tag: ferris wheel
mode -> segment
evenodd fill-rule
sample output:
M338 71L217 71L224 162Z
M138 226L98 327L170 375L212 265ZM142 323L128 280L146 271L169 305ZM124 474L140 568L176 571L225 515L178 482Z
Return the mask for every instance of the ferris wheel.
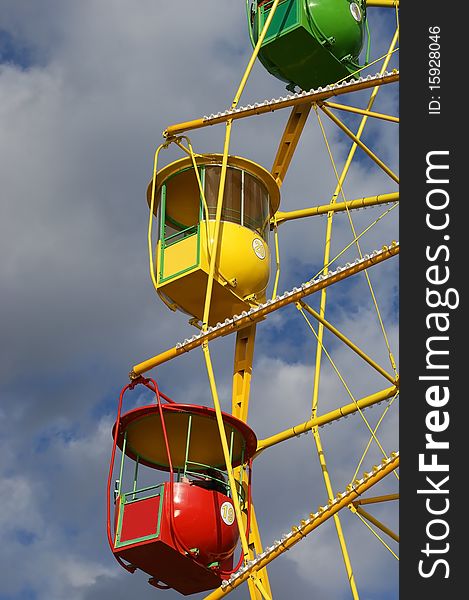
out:
M156 152L146 198L149 206L148 243L151 281L159 298L170 310L185 313L191 330L186 340L169 340L164 351L130 367L130 383L123 388L118 405L108 483L108 538L113 555L128 572L143 571L157 590L173 589L183 595L200 594L211 600L222 598L241 587L252 600L273 599L276 591L268 577L277 559L301 541L312 539L326 526L333 530L346 588L345 597L360 598L360 581L353 564L368 543L367 566L371 573L376 546L396 565L399 450L396 446L399 384L396 328L398 175L396 147L383 146L383 140L396 140L397 116L379 107L380 97L389 94L381 105L387 109L400 81L396 63L399 34L398 0L261 0L246 2L247 25L254 50L228 110L167 126ZM303 404L303 420L291 422L290 397L283 404L282 428L262 438L251 423L249 410L262 403L268 416L267 400L251 392L256 376L256 333L286 311L308 335L309 401ZM306 514L289 514L291 526L267 541L263 533L263 506L255 501L256 462L283 445L286 455L299 436L306 441L316 468L315 491L323 500ZM207 405L179 401L167 390L161 391L152 370L191 352L202 352L207 378ZM272 166L230 152L231 134L238 124L250 120L253 128L271 113L287 114ZM314 222L314 235L323 239L321 255L298 257L301 277L294 286L279 290L284 271L282 229ZM239 101L257 60L288 88L286 95L244 106ZM223 410L212 360L218 338L233 338L232 372L231 411ZM310 163L310 196L306 207L284 210L283 185L294 164ZM302 155L302 134L313 124L333 181L326 198L317 198L314 182L324 177L324 162ZM223 151L197 153L197 131L214 126L224 128ZM386 9L386 39L378 55L371 52L370 16L373 9ZM153 396L151 404L129 408L125 399L141 386ZM179 151L182 157L162 166L164 151L170 147ZM346 154L335 156L336 140L348 143ZM352 191L362 186L361 194L348 194L349 179L353 177ZM348 533L358 525L361 533L349 540ZM321 576L311 568L311 578Z

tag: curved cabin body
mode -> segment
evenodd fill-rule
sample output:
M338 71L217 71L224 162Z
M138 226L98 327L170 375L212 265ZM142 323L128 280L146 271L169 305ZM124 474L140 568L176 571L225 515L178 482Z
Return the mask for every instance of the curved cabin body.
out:
M151 576L150 583L168 586L185 595L213 589L222 584L219 569L229 571L233 566L233 556L238 540L237 523L228 524L220 518L226 504L233 510L230 497L214 490L207 490L189 483L175 482L171 499L171 486L166 481L147 496L131 493L119 495L116 507L116 524L114 554ZM174 536L175 527L178 533L178 540ZM188 549L182 553L180 546ZM174 510L174 521L170 516Z
M172 163L158 172L155 189L154 211L159 217L159 237L156 253L155 278L158 292L166 302L202 321L214 237L216 213L223 156L216 154L195 156L198 172L197 178L190 156ZM210 313L208 323L212 325L250 308L254 304L265 301L270 272L269 230L271 218L278 208L280 201L279 188L271 174L256 163L240 157L229 156L227 167ZM146 199L151 207L153 182L149 183Z
M296 86L306 91L342 80L358 76L359 58L363 45L366 25L366 0L280 0L260 49L258 58L267 70L277 78L288 83L288 89L292 90ZM263 0L252 3L250 17L251 39L254 46L257 42L272 8L273 0Z

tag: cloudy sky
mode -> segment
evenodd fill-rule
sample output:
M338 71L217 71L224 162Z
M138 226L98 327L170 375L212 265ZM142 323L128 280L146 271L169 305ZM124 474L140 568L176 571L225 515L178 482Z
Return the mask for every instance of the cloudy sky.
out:
M167 125L224 110L230 105L251 53L242 0L162 2L157 0L0 0L0 235L1 333L0 474L1 600L112 600L181 597L173 591L159 592L147 584L145 573L128 574L119 567L108 548L105 527L107 472L117 400L131 366L194 334L184 315L169 312L154 294L148 272L146 187L151 175L153 154ZM260 439L310 418L315 340L298 311L290 306L258 326L249 422ZM268 545L327 499L312 437L307 434L261 454L254 467L253 492L263 540ZM274 598L351 598L333 524L329 522L271 565L269 572ZM282 188L283 211L330 202L336 181L317 120L312 113ZM342 518L361 599L388 600L397 596L397 561L349 510ZM388 370L387 352L364 276L330 290L327 318ZM322 217L286 223L279 229L282 264L279 290L289 289L316 274L322 261L326 220ZM345 489L370 436L359 416L320 430L335 492ZM235 122L230 151L271 167L289 110ZM178 401L210 405L212 401L201 351L195 351L151 372L165 392ZM390 385L333 338L326 336L325 344L356 399ZM369 271L393 352L397 361L397 258ZM396 184L359 151L346 182L344 192L349 199L395 191ZM230 337L212 343L216 376L223 407L229 408L234 339ZM370 122L364 140L397 172L397 126ZM284 85L256 63L240 105L285 95ZM381 56L389 44L395 25L394 10L370 9L373 57ZM320 389L320 414L351 400L325 357ZM364 254L399 238L396 209L361 239ZM196 152L222 152L225 127L215 126L190 134ZM382 444L387 453L397 449L397 400L380 428ZM351 145L341 132L324 123L339 172ZM353 239L346 215L335 219L332 257ZM397 86L379 93L375 109L397 115ZM360 211L353 222L359 232L390 207ZM397 514L388 506L379 506L374 513L396 530ZM376 493L397 492L397 479L391 474ZM367 410L371 424L377 423L385 405ZM361 470L382 458L374 445ZM170 148L161 157L162 165L182 156ZM364 108L370 92L348 100ZM247 588L240 588L232 598L247 598ZM358 255L355 247L338 264ZM342 117L355 130L357 118ZM379 63L366 72L377 73Z

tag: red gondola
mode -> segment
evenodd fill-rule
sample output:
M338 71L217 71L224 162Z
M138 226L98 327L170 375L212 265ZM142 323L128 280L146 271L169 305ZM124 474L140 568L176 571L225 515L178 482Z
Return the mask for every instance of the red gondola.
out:
M234 556L239 536L230 486L226 482L226 468L215 410L205 406L175 403L159 391L155 381L141 378L124 387L120 396L117 419L113 429L114 441L108 481L108 537L112 552L122 566L133 573L138 568L150 575L149 583L161 589L173 588L182 594L187 595L216 588L240 565L233 568ZM221 413L233 468L239 468L236 493L247 519L247 530L249 526L250 484L250 462L257 446L256 435L245 423L227 413ZM121 414L122 400L126 391L132 388L139 382L154 392L156 402ZM121 463L114 493L114 509L113 532L111 526L112 484L117 447L121 452ZM249 465L249 482L243 484L242 465ZM156 471L169 473L164 481L155 482Z

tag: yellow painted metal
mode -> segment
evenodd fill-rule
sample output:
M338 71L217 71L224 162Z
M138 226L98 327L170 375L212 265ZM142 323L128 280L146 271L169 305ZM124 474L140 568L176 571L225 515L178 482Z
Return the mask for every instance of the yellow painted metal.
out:
M376 87L396 82L399 80L399 72L395 69L392 73L374 78L361 80L343 86L337 85L321 91L314 91L303 95L293 96L279 99L271 103L261 104L252 108L241 108L236 112L229 111L222 115L210 118L204 117L168 126L163 133L164 137L169 138L187 131L198 129L217 124L226 123L228 120L233 121L251 116L274 112L281 109L306 104L312 104L319 101L349 93Z
M270 273L270 255L268 245L257 232L250 228L215 218L208 221L202 218L199 227L199 232L166 246L163 253L160 239L157 248L156 275L154 284L158 292L162 294L171 308L176 307L210 325L223 321L234 314L250 308L252 302L264 302ZM201 166L221 167L222 174L224 156L217 154L187 157L174 162L154 174L147 190L147 200L156 215L160 190L165 184L167 192L166 215L173 221L184 227L196 226L199 221L201 186L197 168ZM253 177L267 191L270 214L274 214L280 203L279 189L274 179L267 170L250 160L234 156L226 157L226 168L238 169ZM208 213L204 196L204 216ZM209 296L210 302L205 314L206 301ZM149 244L151 244L151 229L149 225ZM221 207L217 200L217 213Z
M367 513L358 507L357 497L397 467L399 458L395 454L379 469L374 470L334 499L318 429L319 424L331 421L376 403L380 394L387 393L386 398L397 394L397 386L393 387L321 416L317 417L317 387L319 381L323 326L327 327L355 351L361 352L355 345L325 320L325 291L328 286L397 254L399 246L393 245L382 252L329 278L284 298L249 315L208 332L208 326L250 306L248 298L264 302L262 292L251 292L255 287L251 280L246 285L245 280L257 277L255 269L244 263L237 278L232 272L242 260L234 261L230 255L223 261L223 251L229 254L246 240L231 225L221 221L222 206L226 174L230 158L228 152L233 119L294 106L281 141L272 171L278 188L282 184L313 102L320 102L332 96L353 91L347 83L346 89L335 88L301 98L282 99L274 105L241 110L237 113L227 111L222 117L197 119L169 127L164 133L169 142L177 132L223 122L227 125L221 166L222 170L215 220L201 220L200 260L205 279L186 285L186 289L197 288L205 291L205 297L197 301L198 311L196 316L202 320L203 336L162 353L133 367L130 377L134 378L155 366L202 345L211 390L214 402L223 454L234 499L235 509L245 561L254 560L255 564L224 589L215 590L206 599L221 598L247 580L251 600L270 600L271 594L265 566L330 517L334 518L354 598L358 597L338 515L339 510L348 505L358 512ZM315 385L311 420L265 440L259 443L258 451L298 434L299 428L313 431L328 495L328 506L295 529L292 536L264 558L259 560L262 549L254 508L249 537L244 536L245 507L240 506L235 491L234 472L229 456L227 439L221 418L220 406L210 356L208 341L237 331L233 380L232 411L240 419L247 421L256 323L268 314L287 304L298 302L306 309L301 299L315 291L322 291L320 314L316 313L321 329L316 356ZM275 228L277 270L274 291L276 295L280 264L278 246L277 223L316 214L328 214L328 228L326 234L327 254L331 245L332 217L335 212L398 200L397 193L339 203L336 200L350 163L345 167L330 205L285 213L270 210ZM194 256L194 243L181 244L178 252L168 254L162 278L173 278L175 283L193 273L179 274L185 267L188 257ZM249 62L231 106L235 108L243 91L270 22L280 0L274 0L271 13ZM399 76L395 73L379 82L359 82L358 90L374 87L397 80ZM395 118L370 111L371 103L366 110L344 108L365 116L383 118L391 121ZM229 303L217 297L225 291L244 304L224 310ZM367 148L360 140L360 129L356 136L343 125L342 129L355 141L349 159L357 147ZM367 1L368 6L398 7L398 2L391 0ZM395 379L362 352L364 359L394 384ZM174 307L167 289L156 289L170 309ZM193 313L194 300L188 301L183 292L177 297ZM323 102L321 108L327 113L328 107L342 109L341 105ZM388 168L369 150L369 155L383 168ZM187 215L191 208L187 202L181 213ZM223 306L219 314L212 313L213 306ZM156 182L155 172L152 183L154 203ZM323 274L327 274L329 261L324 260ZM282 440L268 441L288 433ZM384 201L384 196L394 197Z
M260 591L261 597L265 600L272 600L272 599L271 595L267 592L260 579L258 578L257 573L253 573L248 581L253 583L255 587ZM251 591L251 598L255 598L254 597Z
M226 124L226 130L219 186L216 210L215 223L213 238L210 248L210 258L208 274L208 280L206 286L205 298L203 306L202 327L202 331L207 330L211 316L210 313L215 272L218 264L218 253L220 232L221 218L228 161L229 144L230 142L232 121L230 119ZM204 345L204 355L207 356L208 348ZM234 486L232 489L234 494Z
M311 104L302 104L293 107L278 148L271 171L272 175L276 180L278 185L281 186L294 153L305 124L311 109Z
M399 500L399 494L389 494L385 495L367 498L362 498L358 500L353 503L355 506L362 505L378 503L384 502L391 501Z
M333 514L334 523L345 567L347 574L347 578L354 600L358 600L358 593L346 543L343 533L339 515ZM321 361L323 342L324 325L319 322L315 362L315 368L312 401L312 418L316 418L317 410L319 385L321 368ZM334 495L328 471L319 431L317 427L313 427L312 432L329 501L333 499ZM332 233L332 224L334 212L332 211L327 214L327 219L323 265L323 275L327 275L330 258L330 252ZM326 289L321 290L320 307L320 314L323 319L326 305ZM335 203L338 193L333 196L331 203ZM339 185L341 189L341 182L339 179Z
M386 459L387 455L376 435L376 431L381 421L395 398L393 398L384 411L374 429L371 426L363 411L359 407L358 410L360 416L365 424L371 435L370 441L374 440ZM356 401L353 395L343 377L326 348L322 347L323 350L330 362L339 379L344 386L351 399L352 399L355 404ZM317 335L299 302L297 306L314 334L317 338ZM369 444L363 453L362 460L366 454L370 444ZM396 376L396 383L398 382L398 378Z
M222 221L219 228L219 248L214 275L212 303L207 323L214 324L250 308L252 301L265 302L265 294L270 274L270 253L268 245L257 233L248 228L234 223ZM158 273L157 282L158 288L169 298L183 310L199 319L203 319L205 292L209 275L211 254L210 245L214 235L215 222L211 220L207 224L203 219L200 223L199 239L194 235L173 244L165 249L162 273ZM157 251L161 257L160 242ZM156 266L161 269L159 260ZM257 253L253 250L256 243ZM259 248L263 250L261 254Z
M399 183L399 179L397 175L380 159L361 141L360 137L356 135L347 127L323 104L319 104L322 111L343 131L387 174L397 183Z
M285 430L279 433L264 439L258 440L258 445L256 455L267 448L292 438L306 433L316 427L320 427L327 424L379 403L392 397L398 392L398 388L393 386L360 399L355 402L345 405L320 416L317 416L305 422Z
M370 292L376 311L388 352L391 365L397 377L398 377L396 365L382 319L371 281L367 271L365 271L365 276ZM318 119L321 127L333 166L340 187L336 188L336 192L340 191L345 201L345 195L341 185L341 179L338 175L324 129L318 114ZM358 239L364 234L357 235L350 211L347 208L347 213L352 232L354 237L354 242L362 258L362 253ZM385 57L382 69L386 68L398 39L399 26L397 28L390 46L388 53ZM367 111L371 109L378 90L376 87L372 93L368 104ZM363 116L358 133L356 137L359 138L364 128L368 115ZM350 154L353 155L357 146L357 142L355 142L351 149ZM342 174L345 177L348 171L347 164ZM398 205L394 204L392 208Z
M396 396L392 398L379 418L373 429L370 426L368 422L367 425L371 435L364 449L361 457L357 465L353 478L355 478L357 475L372 443L374 441L376 442L384 457L388 457L377 437L377 431L381 424L386 414L390 408L397 397L398 394L396 392ZM397 472L393 472L397 479L399 479Z
M252 572L257 572L293 546L322 524L354 501L358 497L383 479L399 466L399 457L398 453L393 453L390 459L384 461L379 469L374 469L360 480L350 485L345 492L338 494L331 503L319 510L317 515L311 514L310 519L300 526L292 528L292 534L264 557L258 560L252 567L248 569L224 588L218 588L208 595L204 600L218 600L223 598L246 581Z
M318 330L318 341L316 355L313 397L312 416L315 416L317 408L322 348L323 329L324 327L320 322ZM357 141L354 141L348 155L331 201L332 205L335 202L341 190L357 148L358 146ZM327 275L327 271L330 257L330 248L331 240L333 211L328 213L328 219L326 231L325 246L323 263L324 267L323 273ZM388 53L379 72L383 75L386 70L398 39L398 32L396 31L391 42ZM320 316L324 317L326 305L326 287L321 291L320 310ZM368 118L365 114L361 120L355 139L359 140L366 124ZM367 110L371 110L378 92L379 87L374 87L367 105Z
M245 563L249 555L249 545L245 534L243 518L236 490L236 486L231 465L227 440L223 427L223 423L210 355L207 339L202 346L211 391L216 413L231 491L243 552ZM219 239L219 232L224 192L225 179L228 160L228 154L232 121L228 119L226 129L223 156L215 221L214 238L211 248L210 267L205 297L202 330L207 331L215 269L218 257L217 255ZM232 109L236 106L247 80L278 4L280 0L274 0L270 14L265 24L232 103ZM263 588L261 584L260 589L262 594ZM255 594L250 594L253 599Z
M396 377L388 373L379 365L350 340L309 305L302 301L298 303L316 319L361 357L365 361L382 375L392 383L396 383Z
M338 512L333 515L334 522L343 559L345 568L347 573L347 576L353 599L358 600L359 597L352 566L349 555L347 544L343 532ZM334 497L334 493L326 462L325 454L323 448L318 428L313 428L313 434L323 477L328 497L328 501L331 502Z
M156 291L158 292L158 288L155 273L153 254L152 228L153 222L153 214L155 207L156 179L159 153L166 144L161 144L156 150L154 155L153 172L150 193L149 207L150 207L149 221L148 226L147 239L149 258L150 273L153 285Z
M180 355L190 351L208 341L224 336L263 319L269 314L282 307L296 302L309 295L356 274L399 254L399 244L396 243L384 248L377 254L347 268L309 286L292 293L286 297L282 297L268 305L260 308L254 313L223 325L201 337L187 343L182 346L176 346L133 366L129 374L130 379L134 379L146 372Z
M367 7L379 7L394 8L399 7L399 0L366 0L366 3Z
M251 504L251 519L249 537L249 560L254 560L256 556L260 555L263 551L263 548L260 536L254 504ZM256 572L257 577L268 594L272 595L267 569L265 566ZM256 600L259 596L256 590L254 590L252 584L248 581L251 597Z
M356 512L373 524L397 542L399 542L399 536L387 527L372 515L358 506L355 505ZM354 503L351 504L354 505Z
M234 365L232 389L232 414L242 421L247 422L248 414L250 390L256 331L256 324L253 324L237 332L235 347Z
M232 415L247 423L248 415L252 369L255 344L256 325L253 324L237 332L235 346L232 393ZM253 504L251 507L250 530L248 534L248 560L252 560L258 554L262 552L262 544ZM261 600L262 594L253 580L249 578L248 583L250 595L253 600ZM257 575L264 590L271 594L270 586L266 569L264 568ZM243 511L243 523L247 524L247 505ZM240 480L240 471L238 468L235 472L235 478ZM246 475L244 471L243 475L244 485L247 485Z
M174 468L183 468L185 463L187 435L190 417L191 421L190 448L191 461L220 468L224 468L224 458L222 446L216 441L218 436L218 425L214 418L188 412L169 412L164 415L164 421L171 451L171 458ZM161 419L159 413L151 413L131 422L126 428L127 436L126 451L156 466L167 468L169 465L162 427ZM225 435L230 435L233 431L232 462L236 464L240 463L243 456L244 440L242 433L230 424L223 424Z
M312 405L312 418L316 417L317 411L318 399L324 329L324 325L319 323L317 339ZM368 117L364 114L356 135L352 134L354 141L347 158L334 193L331 203L335 202L342 188L356 150L361 143L360 139ZM355 582L348 552L338 516L334 520L348 578L353 598L358 598L358 593ZM329 498L334 497L318 429L314 427L313 435L321 467L325 485ZM330 257L330 252L332 233L332 227L334 212L328 212L326 231L323 263L324 267L323 274L327 274ZM396 32L391 43L387 57L384 61L380 73L384 73L399 35ZM320 308L320 316L324 318L326 307L326 287L321 291ZM374 88L372 92L366 109L371 111L378 88Z
M399 192L383 194L351 200L344 202L335 202L330 204L292 211L285 212L277 211L275 218L278 224L288 221L302 218L326 214L330 212L339 212L364 208L387 203L396 202L399 200Z
M323 102L322 105L329 108L333 108L347 112L351 112L357 114L366 115L366 116L388 121L395 123L399 123L399 118L394 116L367 110L354 107L331 102Z
M271 216L278 210L280 203L280 191L271 173L260 165L246 158L234 155L229 155L228 166L246 171L264 184L269 196ZM198 207L198 196L199 190L194 177L192 184L184 179L178 179L174 183L176 192L180 202L173 217L180 216L187 213L192 214L199 208L194 208L194 194L197 195L196 207ZM190 157L184 157L173 162L160 169L156 174L154 194L156 199L163 183L194 166ZM195 162L198 167L205 165L222 165L223 155L215 153L195 154ZM147 201L150 206L154 176L147 186ZM154 213L156 214L159 202L155 202ZM185 198L188 193L189 198Z
M276 271L275 278L273 287L272 292L272 299L274 299L277 295L278 286L280 274L280 255L279 244L278 227L275 215L273 218L274 242L275 244Z
M351 504L350 506L352 511L368 529L381 543L394 557L397 561L399 558L395 552L391 548L384 540L381 536L370 524L360 513L359 514Z
M270 9L270 12L263 27L258 40L254 48L247 66L237 90L231 106L235 108L243 91L249 76L251 72L259 52L277 8L280 0L274 0Z
M202 347L211 392L217 421L226 469L231 492L231 497L233 504L245 561L249 553L249 549L244 527L244 524L232 465L226 432L224 426L222 414L210 354L208 343L205 342Z

